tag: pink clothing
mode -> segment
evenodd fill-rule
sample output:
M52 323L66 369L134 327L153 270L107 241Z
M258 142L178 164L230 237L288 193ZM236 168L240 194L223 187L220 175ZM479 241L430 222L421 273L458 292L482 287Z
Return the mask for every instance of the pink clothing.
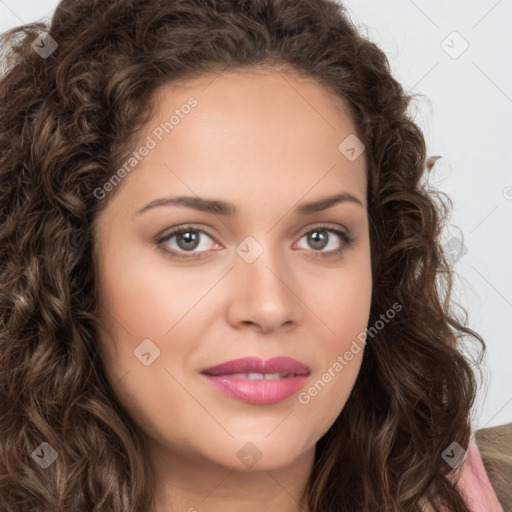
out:
M460 477L457 483L457 488L463 495L468 507L473 512L503 512L503 509L498 500L494 490L490 482L481 458L480 453L473 434L468 449L467 456L462 465Z

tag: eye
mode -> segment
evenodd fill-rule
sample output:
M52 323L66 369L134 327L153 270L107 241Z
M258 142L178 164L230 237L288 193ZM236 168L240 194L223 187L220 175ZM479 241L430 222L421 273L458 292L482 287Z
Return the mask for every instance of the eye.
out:
M165 253L177 258L185 258L193 256L198 252L204 252L208 250L201 242L202 235L206 235L210 240L214 240L210 234L203 230L198 229L192 226L186 226L174 230L157 240L158 247ZM175 244L163 243L176 238ZM190 256L180 253L182 251L193 254ZM192 252L199 247L204 250ZM171 246L172 250L171 251L165 248Z
M299 240L305 239L306 241L314 250L313 252L320 253L319 256L331 256L340 254L350 247L353 241L351 235L347 232L338 228L333 227L330 225L318 225L304 233ZM331 245L330 250L324 251L322 250ZM329 233L337 235L333 238ZM336 244L336 237L340 240Z
M156 244L161 251L170 256L178 259L183 258L192 258L209 251L208 245L217 243L207 231L191 226L185 226L173 230L162 237L156 240ZM318 225L304 233L299 240L305 239L313 250L312 252L325 257L338 255L350 247L353 241L352 236L344 230L327 225ZM203 234L212 241L210 242L203 242ZM331 245L335 246L327 251L322 250ZM338 241L336 244L336 237Z

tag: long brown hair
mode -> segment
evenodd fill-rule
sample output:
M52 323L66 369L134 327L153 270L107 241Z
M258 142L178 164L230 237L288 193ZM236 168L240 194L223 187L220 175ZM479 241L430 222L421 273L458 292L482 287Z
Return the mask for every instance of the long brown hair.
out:
M263 65L287 67L315 80L346 101L366 151L373 287L370 325L395 301L403 306L399 315L368 340L360 372L348 402L328 432L317 443L315 464L307 490L310 512L420 511L423 504L469 512L451 478L456 474L443 458L443 452L454 442L467 449L471 430L470 414L476 392L475 365L462 350L461 340L474 339L483 356L485 345L450 300L452 271L439 238L449 207L449 199L428 187L425 140L407 109L412 98L393 77L385 53L357 32L341 5L329 0L62 0L49 25L34 22L3 33L6 69L0 81L0 399L0 507L1 511L148 512L151 506L153 483L145 448L145 435L124 410L107 381L96 343L98 333L93 228L94 219L122 184L100 201L94 194L127 159L138 131L153 115L152 97L159 86L205 73ZM43 470L36 457L55 455L59 456ZM32 45L44 30L54 39L38 40L39 53Z

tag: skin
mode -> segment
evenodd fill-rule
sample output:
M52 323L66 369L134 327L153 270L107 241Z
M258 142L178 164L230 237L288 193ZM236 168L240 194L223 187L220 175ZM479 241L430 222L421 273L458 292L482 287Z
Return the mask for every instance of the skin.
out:
M368 325L372 286L364 155L350 161L337 147L355 128L341 101L317 82L288 71L254 69L196 78L182 83L167 84L156 94L157 111L143 132L143 139L193 95L199 103L125 178L108 205L97 218L94 229L101 329L99 342L107 376L124 407L149 437L149 457L155 472L155 511L253 512L265 509L291 512L307 509L301 497L311 471L317 442L330 427L346 403L360 369L363 349L306 404L300 403L296 394L278 403L266 405L243 402L219 393L199 374L202 369L236 358L289 356L309 365L310 376L301 391L306 390L329 369ZM160 206L137 215L137 211L156 198L187 195L232 202L238 210L235 216L216 215L180 206ZM198 233L200 244L191 250L177 235L161 243L165 248L202 257L176 260L160 251L154 239L191 222L195 229L208 229L213 236ZM301 217L294 212L295 206L340 192L350 193L362 203L342 202L326 210ZM321 222L349 232L354 241L340 255L327 255L346 243L332 231L322 232L330 238L324 248L306 235ZM239 255L235 249L250 235L264 250L251 264ZM161 354L147 367L133 353L145 338L159 348ZM262 457L250 467L236 454L250 442Z

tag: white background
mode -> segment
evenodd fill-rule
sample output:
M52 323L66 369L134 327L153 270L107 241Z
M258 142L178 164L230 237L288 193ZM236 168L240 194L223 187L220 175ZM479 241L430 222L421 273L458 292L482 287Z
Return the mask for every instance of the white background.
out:
M473 412L475 429L512 422L512 274L511 270L512 236L512 37L512 0L451 1L393 0L349 0L344 2L352 21L387 54L394 74L408 92L425 95L416 100L411 110L426 137L428 154L443 156L437 162L432 183L451 197L454 203L450 226L445 235L446 242L454 238L463 240L465 250L455 254L458 279L455 285L455 298L469 312L469 326L481 334L487 344L485 379ZM54 0L0 0L0 31L45 17L50 17L58 3Z

